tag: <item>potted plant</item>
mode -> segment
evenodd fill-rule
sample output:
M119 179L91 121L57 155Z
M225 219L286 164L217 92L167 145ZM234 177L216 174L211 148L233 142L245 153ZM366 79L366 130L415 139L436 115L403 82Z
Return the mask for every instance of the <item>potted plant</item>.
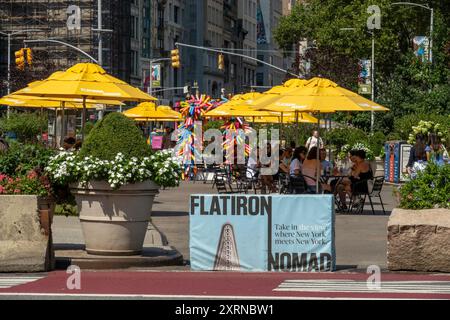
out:
M43 171L49 160L55 152L38 144L24 144L14 141L9 144L9 148L0 154L0 195L7 196L20 196L29 199L36 199L41 225L46 235L49 235L55 206L54 193L53 187L50 182L47 175Z
M52 158L47 169L53 181L59 184L70 184L71 192L75 197L88 253L102 255L135 255L141 253L144 240L151 214L153 201L160 187L174 187L178 185L181 170L178 162L172 158L172 152L168 150L152 154L141 132L132 120L119 113L111 113L96 124L87 138L79 153L63 152Z
M398 189L400 207L394 209L388 223L388 250L387 254L388 266L389 270L402 270L450 272L450 164L442 165L431 163L426 166L424 170L419 172L415 178L408 181Z

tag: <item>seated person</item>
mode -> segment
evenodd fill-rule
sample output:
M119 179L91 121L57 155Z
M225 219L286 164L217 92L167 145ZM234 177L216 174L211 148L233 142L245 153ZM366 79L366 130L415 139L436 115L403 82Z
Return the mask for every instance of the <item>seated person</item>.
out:
M309 152L306 159L303 164L302 169L302 173L305 177L308 192L312 193L316 193L317 189L316 183L317 171L318 168L321 173L322 167L320 161L317 157L318 156L317 152L320 152L317 147L313 147ZM331 189L329 185L325 184L320 184L321 190L330 191Z
M351 198L355 192L360 193L369 193L367 181L373 179L373 173L369 163L365 160L366 158L366 152L362 150L351 150L351 160L354 164L352 168L351 174L348 178L344 178L337 188L341 202L343 205L344 209L346 209L346 197L347 193ZM358 183L362 181L362 183Z
M292 155L293 153L291 148L287 148L284 150L280 150L280 158L279 171L280 173L289 174L290 172L290 166Z
M76 143L76 139L73 137L66 137L64 140L63 146L64 150L68 151L72 151L75 149L73 149Z
M289 175L292 177L296 177L302 174L302 165L306 157L307 152L307 148L303 146L300 147L296 148L294 152L292 157L292 161L290 162L290 166Z
M327 176L333 173L333 167L330 161L326 160L326 149L321 149L320 152L320 157L321 165L323 170L322 174L323 176Z

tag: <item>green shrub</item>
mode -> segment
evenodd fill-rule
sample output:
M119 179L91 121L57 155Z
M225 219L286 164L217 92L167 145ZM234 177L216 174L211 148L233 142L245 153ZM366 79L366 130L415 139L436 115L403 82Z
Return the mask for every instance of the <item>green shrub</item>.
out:
M48 120L46 116L42 116L36 113L11 113L9 119L5 117L0 118L0 131L5 132L12 132L16 134L18 141L23 142L34 142L37 140L37 136L44 132L48 131Z
M384 151L384 147L385 143L387 140L385 135L381 132L376 132L372 135L368 135L368 145L370 149L374 154L375 158L381 155Z
M92 130L94 128L95 124L91 122L87 122L85 125L84 132L85 136L88 136Z
M224 125L225 121L221 120L212 120L214 121L209 121L203 126L203 130L206 131L210 129L216 129L220 130L223 125Z
M87 137L80 151L80 155L85 157L90 156L103 160L113 160L119 152L128 158L135 157L139 158L150 155L151 151L140 129L135 125L134 121L118 112L109 114L100 121L95 126Z
M49 162L49 159L55 154L54 150L49 149L37 144L24 144L16 142L11 142L8 151L0 154L0 173L6 174L12 176L26 175L29 171L37 168L43 170Z
M428 114L410 114L395 120L393 133L401 139L406 141L409 139L409 135L413 132L413 127L418 126L421 120L426 121L430 121L436 124L440 124L441 130L446 136L443 137L446 139L446 146L450 148L450 115Z
M431 162L423 171L419 172L416 178L409 181L402 186L399 191L401 196L400 207L406 209L429 209L437 207L444 208L450 208L450 164L439 166Z

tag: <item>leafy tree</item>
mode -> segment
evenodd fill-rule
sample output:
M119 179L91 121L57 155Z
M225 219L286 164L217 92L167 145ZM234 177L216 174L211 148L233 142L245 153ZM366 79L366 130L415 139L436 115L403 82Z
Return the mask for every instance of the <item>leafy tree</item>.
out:
M275 32L275 38L282 49L291 49L294 44L305 39L314 44L314 48L307 51L305 58L311 61L311 76L321 76L326 77L353 91L357 91L357 59L370 59L372 35L368 33L366 23L368 17L367 8L371 5L378 5L381 10L381 30L374 30L376 73L376 101L390 108L393 112L376 114L376 129L388 133L392 128L394 119L405 114L422 112L450 113L450 20L449 15L450 5L449 1L427 1L435 10L433 58L433 64L421 61L412 53L412 40L415 35L429 35L429 12L421 8L406 6L390 6L396 0L311 0L294 5L291 15L282 18ZM362 113L356 114L337 114L335 120L342 121L367 130L370 125L370 115ZM341 28L355 28L346 31Z

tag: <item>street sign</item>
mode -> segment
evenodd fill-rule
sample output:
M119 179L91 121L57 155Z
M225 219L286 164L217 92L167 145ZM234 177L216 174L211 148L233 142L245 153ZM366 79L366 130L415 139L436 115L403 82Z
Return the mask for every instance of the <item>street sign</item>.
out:
M371 60L359 60L359 64L358 65L359 69L358 82L359 94L370 94L372 93L371 72Z
M430 54L429 47L429 38L425 36L415 36L413 40L413 49L416 56L420 58L422 62L428 61L429 59L429 52Z
M152 85L153 88L157 87L161 87L161 64L156 64L152 65L151 77Z

